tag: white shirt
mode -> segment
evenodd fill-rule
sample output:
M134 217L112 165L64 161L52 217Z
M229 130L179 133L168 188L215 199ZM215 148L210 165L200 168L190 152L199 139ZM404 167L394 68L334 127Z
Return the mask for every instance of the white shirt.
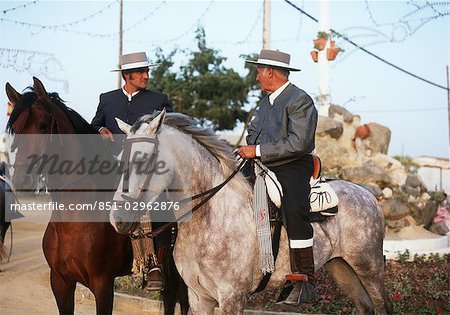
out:
M287 82L280 87L275 91L269 95L269 104L272 105L273 105L275 100L284 90L290 83L288 80ZM257 145L256 148L256 156L259 157L261 156L260 147L260 145Z
M137 91L131 94L130 94L126 91L124 87L122 87L122 90L125 95L126 96L127 96L129 102L131 102L133 96L134 96L140 92L140 90Z

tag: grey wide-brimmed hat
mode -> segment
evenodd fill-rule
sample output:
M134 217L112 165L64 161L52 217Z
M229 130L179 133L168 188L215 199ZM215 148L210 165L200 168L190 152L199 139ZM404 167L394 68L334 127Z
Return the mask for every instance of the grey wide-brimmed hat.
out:
M283 69L291 71L301 71L301 69L296 68L289 66L290 60L290 55L286 53L276 50L262 49L259 56L258 60L255 61L251 60L246 60L246 62L251 64L260 65Z
M122 54L120 68L111 70L112 71L118 71L134 69L156 66L158 65L156 64L150 64L148 60L147 56L145 52L139 52L135 53L131 53L123 55Z

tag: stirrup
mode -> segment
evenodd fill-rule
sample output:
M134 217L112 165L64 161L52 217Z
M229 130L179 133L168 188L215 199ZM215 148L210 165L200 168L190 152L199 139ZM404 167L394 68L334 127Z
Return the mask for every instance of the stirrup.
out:
M314 285L310 282L297 282L289 295L284 302L284 304L289 305L298 305L304 303L310 303L317 299L317 296Z
M145 290L150 291L160 291L164 290L164 284L162 270L160 267L153 267L147 274L145 278ZM157 276L155 275L159 276L160 279L152 279L150 278ZM153 272L153 277L152 275Z

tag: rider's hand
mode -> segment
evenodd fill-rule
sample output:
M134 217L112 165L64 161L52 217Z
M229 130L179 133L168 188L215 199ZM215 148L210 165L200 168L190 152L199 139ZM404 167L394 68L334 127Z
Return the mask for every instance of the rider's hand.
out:
M99 132L101 136L104 140L109 139L113 142L114 142L114 138L112 133L108 128L104 127L102 127L99 131Z
M247 146L242 146L241 148L237 150L237 152L242 158L247 159L255 158L256 156L256 146L254 145L245 145Z

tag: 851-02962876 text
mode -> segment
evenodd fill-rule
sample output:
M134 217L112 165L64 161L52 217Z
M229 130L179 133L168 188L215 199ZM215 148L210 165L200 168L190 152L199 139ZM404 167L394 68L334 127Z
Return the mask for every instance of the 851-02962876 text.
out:
M123 210L130 211L176 211L180 209L180 202L163 201L161 202L127 201L123 202L109 201L96 201L93 203L72 203L66 204L55 201L49 201L51 202L41 203L33 202L29 203L13 204L10 205L11 211L61 211L65 210L74 211L92 211L96 210L105 211Z

